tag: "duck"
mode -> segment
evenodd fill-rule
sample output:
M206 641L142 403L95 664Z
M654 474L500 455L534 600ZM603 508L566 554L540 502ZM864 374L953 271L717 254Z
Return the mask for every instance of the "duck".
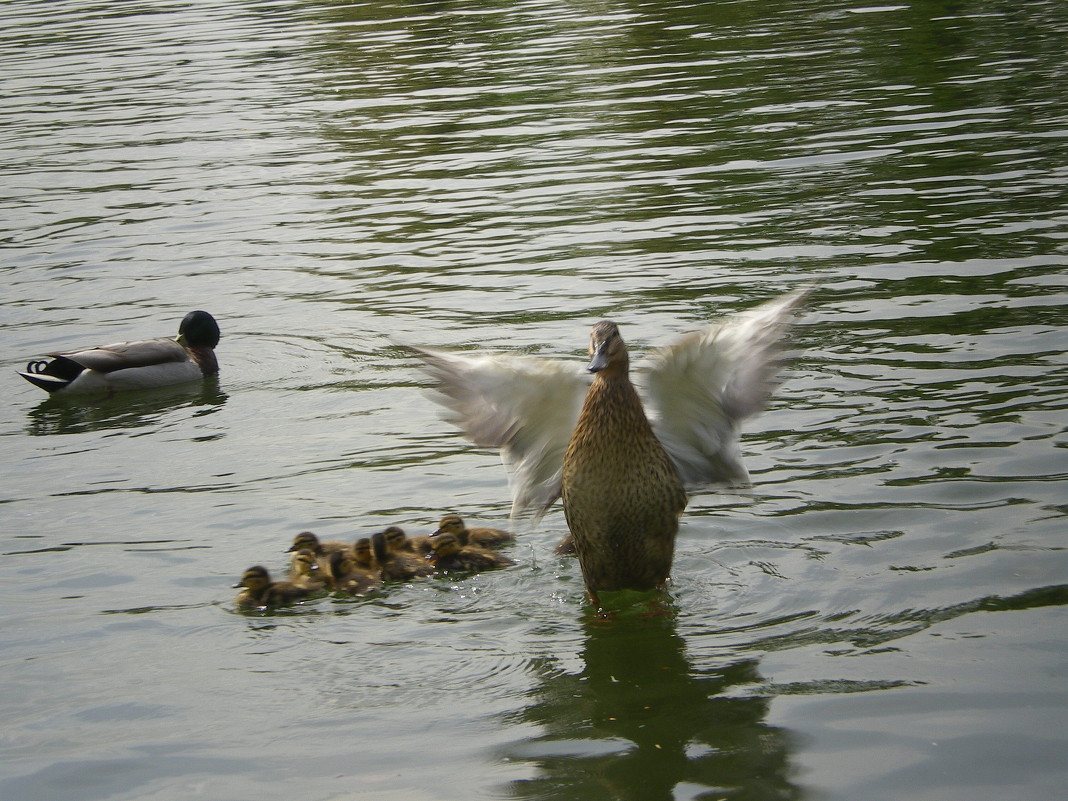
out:
M314 593L315 589L287 581L272 581L268 570L260 564L245 570L240 581L232 586L243 590L235 598L236 605L246 608L274 607L298 602L307 598Z
M385 532L377 532L370 537L372 549L383 581L407 581L413 578L432 575L434 571L433 566L427 562L409 553L393 550L390 545Z
M319 561L314 552L308 549L301 549L291 556L289 580L294 584L314 590L322 589L333 585L333 573L322 569Z
M600 604L601 594L629 590L642 592L664 589L670 577L679 522L690 496L720 485L744 487L750 483L737 440L742 422L762 411L777 384L789 331L814 286L807 284L753 308L715 321L650 353L636 387L631 378L629 353L617 322L599 320L590 331L588 364L584 373L565 360L498 354L469 355L405 345L431 377L436 400L445 408L445 417L478 446L498 448L509 471L513 521L526 516L536 523L559 498L570 534L558 548L574 549L590 601Z
M366 537L361 537L356 540L353 545L353 553L354 559L358 568L374 572L379 570L377 562L375 558L372 546L371 539Z
M327 557L334 552L351 550L349 543L338 540L321 541L312 531L304 531L296 535L291 546L287 549L287 553L293 553L308 549L318 557L322 558Z
M390 526L383 531L392 550L405 552L424 557L431 552L430 538L434 535L417 535L409 538L404 530L397 526Z
M447 514L440 520L438 529L429 537L433 538L448 532L455 535L462 546L473 545L485 548L496 547L514 542L515 538L511 532L489 527L478 527L468 528L461 517L456 514Z
M206 311L198 310L187 313L180 324L177 337L121 342L68 352L48 354L48 358L28 362L26 370L17 373L35 386L51 394L75 395L155 388L201 379L219 374L219 366L215 352L221 336L219 327L214 317Z
M355 595L362 595L379 588L383 582L377 571L363 568L357 562L354 553L338 551L331 554L330 561L330 568L334 589L340 592Z
M491 569L508 567L516 564L514 560L496 551L471 545L463 545L459 537L451 533L442 533L435 536L432 541L433 552L432 561L436 570L444 572L474 572Z

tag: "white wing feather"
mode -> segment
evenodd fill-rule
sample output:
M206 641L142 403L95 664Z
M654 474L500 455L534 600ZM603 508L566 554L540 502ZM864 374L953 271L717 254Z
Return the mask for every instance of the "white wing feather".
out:
M672 345L650 355L644 381L655 432L676 465L687 488L693 490L715 483L748 485L748 472L741 460L737 435L742 421L762 410L776 385L775 377L782 365L784 339L798 308L812 288L807 286L747 311L742 312L685 336Z
M445 418L457 426L478 446L500 448L503 461L509 469L513 519L530 512L535 523L559 497L563 457L591 379L578 365L562 361L502 355L471 356L411 347L434 378L438 401L450 411Z

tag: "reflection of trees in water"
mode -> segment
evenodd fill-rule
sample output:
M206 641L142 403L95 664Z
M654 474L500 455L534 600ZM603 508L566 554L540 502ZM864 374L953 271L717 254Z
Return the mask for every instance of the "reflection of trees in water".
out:
M735 698L722 696L729 687L759 681L756 660L740 661L703 674L696 673L684 654L684 644L670 618L587 622L583 670L580 674L561 673L551 665L533 692L534 700L523 712L523 721L539 725L545 733L512 747L508 758L537 765L539 776L511 784L510 793L515 798L560 799L628 799L655 801L675 799L679 784L690 790L681 796L758 800L799 798L803 793L789 782L789 741L787 733L763 723L769 702L767 698Z

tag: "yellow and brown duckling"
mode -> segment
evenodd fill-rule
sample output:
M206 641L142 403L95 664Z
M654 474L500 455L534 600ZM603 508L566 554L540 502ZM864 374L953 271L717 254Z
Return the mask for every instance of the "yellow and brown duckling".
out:
M498 552L472 545L463 545L458 537L451 533L441 533L433 537L432 544L434 552L432 558L434 566L438 571L449 572L474 572L511 566L515 564L513 560Z
M236 588L243 588L234 601L240 606L246 608L266 607L270 608L295 603L308 598L316 590L288 581L272 581L269 572L265 567L259 565L248 568L243 574L240 581L232 586Z
M406 581L416 577L433 575L434 567L424 560L410 553L400 550L393 550L385 532L378 532L371 536L371 545L382 579L386 581Z
M494 528L484 527L467 527L461 517L456 514L450 514L445 516L440 520L438 529L430 536L433 538L447 533L455 536L462 546L472 545L477 547L486 548L497 547L514 542L514 535L510 532Z
M390 546L391 550L405 552L424 557L431 552L430 536L418 535L410 538L399 526L390 526L383 531Z
M642 383L651 418L630 378L628 352L615 322L597 322L591 333L589 376L581 377L567 361L503 355L462 355L427 349L412 349L433 377L448 417L478 446L499 448L511 472L512 516L538 519L560 498L588 592L595 603L601 591L654 589L663 585L670 573L678 522L690 492L700 492L715 484L747 485L749 475L741 459L738 435L742 422L763 409L775 386L791 324L812 287L802 287L757 307L709 325L651 354Z
M349 543L341 541L322 541L313 532L305 531L297 535L287 552L297 552L304 549L310 550L318 557L327 557L335 551L347 551L351 547Z
M292 583L313 590L317 590L332 585L332 573L322 568L319 558L310 549L302 549L292 554L290 562L290 573L289 578Z
M341 592L356 595L361 595L379 588L382 584L382 580L377 570L361 567L353 553L341 551L337 551L330 555L330 568L335 590Z
M374 572L379 572L378 564L375 558L370 538L364 537L357 539L353 545L353 553L354 559L358 568Z

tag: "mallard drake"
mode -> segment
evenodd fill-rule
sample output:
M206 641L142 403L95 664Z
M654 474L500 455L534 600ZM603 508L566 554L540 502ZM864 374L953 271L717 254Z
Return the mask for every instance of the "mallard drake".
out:
M471 545L462 545L460 539L452 533L441 533L432 538L433 551L432 562L437 570L445 572L473 572L516 565L515 561L495 551Z
M198 310L188 313L181 322L178 337L122 342L81 350L49 355L48 360L32 360L19 375L36 386L50 393L81 394L154 388L200 379L218 374L219 368L214 350L221 338L217 321L207 312Z
M382 582L378 572L363 568L358 565L355 557L351 552L337 551L330 555L330 567L335 589L340 592L357 595L364 594L380 587Z
M434 571L432 566L427 562L412 554L401 551L396 551L391 548L385 532L376 532L371 538L372 548L382 579L388 581L406 581L416 577L432 575Z
M313 590L318 590L333 584L333 573L323 569L319 560L315 553L308 549L301 549L291 556L289 580L295 584Z
M243 588L234 601L240 606L246 608L261 607L272 607L294 603L307 598L316 590L287 581L272 581L269 572L265 567L258 565L246 570L239 582L233 585L234 588Z
M448 416L476 445L500 448L510 474L513 520L527 513L536 521L561 497L587 590L596 603L599 591L648 590L662 586L670 574L678 522L690 492L698 492L714 484L748 485L748 473L739 455L738 432L742 421L764 408L782 360L783 339L810 287L805 287L683 337L651 355L644 373L644 392L655 417L650 421L629 373L629 354L615 322L599 321L591 331L589 378L564 361L496 355L465 356L434 350L412 348L436 381L440 402L450 410Z
M514 542L515 536L510 532L494 528L482 527L467 527L461 517L455 514L450 514L445 516L440 520L438 529L431 535L431 539L447 532L456 536L462 546L473 545L484 548L495 547Z

